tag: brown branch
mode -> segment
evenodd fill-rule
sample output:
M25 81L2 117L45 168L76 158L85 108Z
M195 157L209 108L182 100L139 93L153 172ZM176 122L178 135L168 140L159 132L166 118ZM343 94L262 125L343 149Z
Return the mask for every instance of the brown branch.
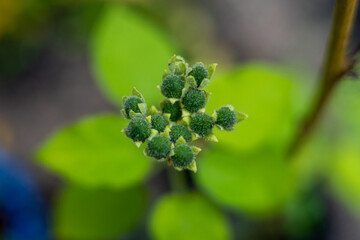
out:
M331 30L323 67L322 71L319 78L320 84L317 93L314 98L312 107L309 113L305 118L297 135L291 147L290 152L294 153L301 147L312 131L318 120L334 88L339 81L346 73L352 69L353 61L347 54L350 35L351 35L354 18L357 6L357 0L337 0L335 6Z

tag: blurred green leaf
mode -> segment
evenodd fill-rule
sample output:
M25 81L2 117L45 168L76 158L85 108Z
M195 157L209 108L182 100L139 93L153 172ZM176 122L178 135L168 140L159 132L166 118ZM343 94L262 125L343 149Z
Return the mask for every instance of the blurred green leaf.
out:
M330 167L328 173L329 175L330 185L338 198L347 205L350 209L355 211L359 216L360 212L360 151L358 145L354 142L347 142L344 140L343 144L340 145L337 152L334 157L333 162L329 161Z
M221 203L252 215L268 215L273 214L280 210L289 199L298 189L300 183L296 181L305 179L303 175L305 170L288 163L288 158L287 154L290 140L297 129L299 117L304 113L308 102L305 97L304 88L299 79L305 76L271 64L259 63L251 63L240 67L229 73L217 79L209 86L209 90L214 92L210 99L209 108L216 109L225 104L233 104L236 110L244 112L249 115L248 119L237 125L237 129L233 132L216 132L219 142L214 149L205 151L198 163L198 173L195 180L208 194Z
M198 162L198 172L196 175L196 180L199 185L216 200L226 205L247 213L255 215L261 214L262 215L271 214L278 210L285 203L295 190L295 185L290 168L281 152L274 151L274 146L264 149L257 149L251 152L235 152L233 149L225 147L223 143L215 149L206 151L202 157Z
M147 19L129 8L116 5L106 8L96 27L93 37L92 49L94 66L98 82L108 97L115 103L121 105L121 99L123 95L130 94L132 87L136 86L150 104L156 104L161 98L160 92L156 89L156 85L161 83L161 78L163 70L167 67L167 60L176 52L168 38L155 26Z
M47 167L77 183L89 186L102 186L102 185L120 188L140 182L145 178L150 169L151 161L143 156L143 152L139 149L119 131L127 125L127 121L123 119L118 115L109 114L86 118L64 129L59 131L46 142L37 153L37 157Z
M333 120L327 124L328 130L331 134L331 147L329 147L329 152L331 152L331 158L328 159L328 178L332 189L335 194L342 202L346 204L349 209L360 215L360 153L359 145L360 137L360 115L359 111L360 107L360 81L346 80L340 83L330 104L330 113Z
M225 218L218 208L198 193L189 193L185 194L174 194L163 197L153 211L151 218L150 229L155 240L197 240L201 239L212 240L230 239L229 229Z
M330 113L332 118L336 120L338 124L337 127L338 132L341 132L338 130L344 131L346 135L354 135L359 136L360 134L360 81L352 80L345 80L340 82L337 88L330 104Z
M146 199L145 190L139 187L122 191L117 191L101 189L86 189L75 186L68 186L61 194L57 200L55 208L55 232L59 239L74 240L93 240L100 239L98 240L112 239L131 230L138 222L141 218L145 209Z
M351 212L360 215L360 152L359 148L360 136L360 82L353 79L345 79L339 83L335 90L323 119L328 120L321 123L326 128L326 132L328 140L328 154L326 160L326 166L325 171L330 188L337 198L349 208Z
M295 126L294 122L295 114L299 109L304 107L305 101L301 100L301 106L295 106L294 102L299 99L299 88L296 82L299 76L292 75L290 71L269 64L257 63L253 63L239 67L225 76L216 79L209 85L208 90L215 92L210 98L208 109L217 109L221 106L227 104L233 104L236 110L248 114L249 118L242 123L238 124L236 130L230 134L227 132L220 132L216 134L219 140L237 149L245 149L254 148L267 142L285 141L289 136L293 134Z
M328 131L324 127L319 124L306 141L297 152L293 155L291 160L289 160L289 164L291 164L292 170L295 175L297 180L302 187L306 189L312 186L315 182L319 181L323 178L327 171L327 166L333 153L330 148L332 144L329 137Z

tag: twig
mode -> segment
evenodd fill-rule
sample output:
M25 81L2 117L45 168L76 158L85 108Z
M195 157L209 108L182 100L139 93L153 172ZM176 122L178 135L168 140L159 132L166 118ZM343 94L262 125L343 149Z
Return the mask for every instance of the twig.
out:
M347 54L350 36L352 31L352 27L357 6L357 0L337 0L335 4L335 8L333 17L331 33L329 39L329 41L322 71L319 78L320 84L317 93L314 98L312 107L309 113L305 118L299 131L290 149L290 153L295 153L302 145L312 131L318 120L335 86L346 73L352 69L354 63Z

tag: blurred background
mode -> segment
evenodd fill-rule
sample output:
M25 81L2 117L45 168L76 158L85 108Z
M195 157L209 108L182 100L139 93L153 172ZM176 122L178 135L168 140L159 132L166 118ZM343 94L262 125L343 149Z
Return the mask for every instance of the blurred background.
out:
M357 78L346 78L338 86L313 134L299 152L291 156L287 155L288 149L299 127L299 122L310 107L329 32L334 1L318 0L309 1L293 0L79 0L0 0L0 239L211 239L360 239L360 84ZM232 133L216 132L219 144L198 143L205 150L199 155L198 173L178 172L143 156L142 152L119 132L127 124L120 115L122 95L130 95L132 87L136 86L143 94L149 106L161 102L161 96L156 86L161 83L162 72L173 54L181 55L192 64L201 61L207 64L218 63L218 69L208 89L213 93L207 109L208 113L224 104L233 104L237 110L248 113L249 118ZM355 23L352 45L353 50L360 39L360 16Z

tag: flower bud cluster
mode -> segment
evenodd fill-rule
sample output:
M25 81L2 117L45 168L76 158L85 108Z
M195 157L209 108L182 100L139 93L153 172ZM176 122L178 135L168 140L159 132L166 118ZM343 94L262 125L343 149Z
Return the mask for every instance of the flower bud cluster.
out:
M200 62L191 67L188 64L182 57L174 55L168 62L168 69L164 70L161 83L158 87L165 98L160 104L160 111L154 105L148 110L145 100L141 93L135 88L133 88L132 95L123 97L123 108L121 111L125 118L130 119L129 125L122 130L127 137L131 138L138 147L143 143L147 142L144 152L146 156L154 158L160 161L166 160L168 164L178 170L188 169L197 172L195 157L202 149L189 144L193 141L200 138L210 141L218 141L212 130L216 126L222 131L231 131L235 129L235 124L246 119L247 115L243 113L235 111L232 105L225 105L214 111L212 115L206 113L205 108L208 102L211 93L203 90L209 83L217 64L213 64L206 66Z

